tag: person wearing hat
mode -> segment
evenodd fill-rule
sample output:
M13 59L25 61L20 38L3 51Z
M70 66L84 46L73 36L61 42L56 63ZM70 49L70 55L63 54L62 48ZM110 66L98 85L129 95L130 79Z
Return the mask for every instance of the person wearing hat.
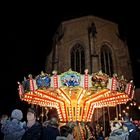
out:
M33 108L28 108L27 113L27 117L26 115L27 119L27 123L25 127L25 131L26 130L22 138L22 140L41 140L42 131L42 127L40 123L38 122L37 121L37 111Z
M22 137L25 132L25 131L21 124L21 121L23 117L23 115L22 111L18 109L14 109L11 114L11 120L4 124L2 128L1 129L1 130L4 134L4 140L21 140Z

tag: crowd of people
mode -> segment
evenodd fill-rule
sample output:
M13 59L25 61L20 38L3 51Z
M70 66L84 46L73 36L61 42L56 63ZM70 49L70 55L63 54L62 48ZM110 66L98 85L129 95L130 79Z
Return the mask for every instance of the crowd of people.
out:
M37 120L37 113L35 109L33 108L29 108L27 111L27 116L26 114L27 120L27 122L23 121L25 122L22 121L23 117L23 114L21 110L17 109L13 110L11 114L10 119L7 115L3 115L2 114L0 123L1 125L1 134L0 139L3 140L74 140L72 133L72 129L67 125L65 125L59 128L58 122L57 118L53 117L48 121L47 121L42 124Z
M10 117L7 116L9 115L2 115L0 119L0 125L1 129L0 138L2 140L76 140L76 138L73 132L73 126L68 123L64 125L59 125L58 120L56 117L52 117L51 119L41 123L37 120L37 112L35 108L28 108L26 116L26 121L22 121L23 119L23 114L21 110L19 109L14 109L12 112ZM111 131L108 137L105 137L103 127L97 124L94 129L91 130L93 137L85 140L138 140L140 139L139 134L139 129L136 125L132 123L127 113L122 122L121 121L115 120L110 123L110 127Z

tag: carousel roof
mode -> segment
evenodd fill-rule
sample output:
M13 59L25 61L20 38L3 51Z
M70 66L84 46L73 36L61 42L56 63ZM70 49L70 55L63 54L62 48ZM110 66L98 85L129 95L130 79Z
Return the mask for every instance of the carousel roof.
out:
M119 77L115 74L111 77L110 77L106 74L100 71L97 73L93 73L92 75L88 74L88 70L85 70L85 74L81 74L77 72L70 70L60 74L57 74L57 71L53 71L52 75L42 72L34 78L33 78L31 74L29 75L27 79L25 77L23 82L22 83L18 82L19 86L19 95L21 100L27 102L31 104L36 104L45 107L53 107L57 109L58 114L60 121L64 122L71 121L82 121L86 122L91 121L92 116L95 108L99 108L109 106L115 106L118 104L125 104L127 101L132 100L134 92L134 86L132 81L128 82L124 78L123 76Z

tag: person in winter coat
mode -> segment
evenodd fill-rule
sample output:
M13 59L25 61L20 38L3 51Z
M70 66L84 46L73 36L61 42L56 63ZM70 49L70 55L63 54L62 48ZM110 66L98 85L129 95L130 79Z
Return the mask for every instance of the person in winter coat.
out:
M48 125L46 126L48 127L44 127L43 130L43 140L56 140L56 137L60 135L58 128L58 125L57 118L53 117L53 119L52 117Z
M16 109L12 111L11 116L11 120L10 120L5 123L4 124L1 129L1 130L4 134L4 139L2 140L21 140L22 136L25 132L24 128L22 126L20 121L23 117L23 114L21 110L17 109Z
M61 126L60 129L60 136L58 136L57 135L56 140L74 140L73 133L72 135L72 130L69 126L65 125L66 126Z
M3 140L4 135L1 131L1 129L6 122L7 124L8 119L8 115L4 114L3 114L0 119L0 140Z
M42 136L41 138L42 134L42 127L40 123L36 121L37 117L37 113L35 109L33 108L29 108L27 112L27 123L25 127L25 132L22 138L22 140L41 140Z
M60 129L60 136L58 136L57 135L56 140L67 140L67 137L69 133L68 131L68 127L66 126L61 126Z
M129 133L127 132L129 131L126 131L122 128L122 124L119 122L113 122L111 125L111 132L109 138L109 140L128 140Z
M127 115L122 119L124 120L123 125L123 126L127 127L129 134L129 140L138 140L139 139L138 136L138 132L137 134L138 130L138 129L136 125L131 122L129 116Z

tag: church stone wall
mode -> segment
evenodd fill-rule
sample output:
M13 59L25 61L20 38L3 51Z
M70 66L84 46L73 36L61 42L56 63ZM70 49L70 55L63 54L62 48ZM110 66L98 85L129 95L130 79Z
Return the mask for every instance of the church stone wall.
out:
M107 44L105 45L109 46L112 52L113 63L114 68L114 72L118 73L120 75L124 75L127 79L131 79L132 77L132 73L130 59L129 55L128 48L125 42L121 41L118 36L118 26L117 24L94 16L85 16L87 17L83 17L66 21L62 22L61 27L64 33L63 37L59 40L57 40L55 46L54 44L55 49L52 49L52 50L51 54L47 57L46 66L46 71L51 71L49 70L57 69L59 73L66 71L70 68L70 51L73 46L77 43L81 44L84 47L85 51L85 62L86 66L90 71L91 65L90 60L89 43L91 43L91 47L93 47L93 41L89 42L88 31L88 29L94 21L97 31L95 43L95 48L98 55L98 64L94 65L97 67L96 69L100 70L101 66L100 61L100 52L101 46ZM54 59L59 60L54 63L54 65L52 64ZM53 55L53 51L55 51L55 55Z

